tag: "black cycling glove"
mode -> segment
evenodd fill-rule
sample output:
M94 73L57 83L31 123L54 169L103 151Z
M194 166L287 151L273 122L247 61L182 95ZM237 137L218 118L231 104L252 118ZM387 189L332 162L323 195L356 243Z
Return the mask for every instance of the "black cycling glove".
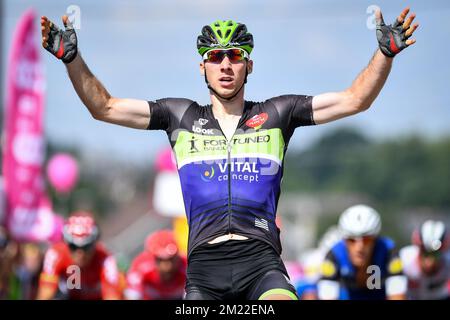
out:
M406 31L408 31L403 29L403 23L401 23L396 19L395 23L389 26L385 25L382 15L380 18L376 20L376 33L379 44L379 47L383 54L389 57L393 57L409 45L405 43L410 36L405 35Z
M50 30L48 35L46 50L65 63L69 63L73 61L77 55L77 39L75 31L71 22L67 18L65 26L65 31L58 28L54 23L50 22Z

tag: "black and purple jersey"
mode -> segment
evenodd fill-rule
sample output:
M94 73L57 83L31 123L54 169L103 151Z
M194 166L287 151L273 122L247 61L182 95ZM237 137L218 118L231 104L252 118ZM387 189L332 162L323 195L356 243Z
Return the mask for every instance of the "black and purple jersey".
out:
M176 157L189 228L188 255L198 245L225 234L232 233L262 240L268 243L281 255L281 247L279 233L275 220L283 172L283 160L290 139L296 127L314 125L312 106L312 96L298 95L284 95L261 102L245 101L244 110L235 132L231 140L227 140L213 114L211 105L201 106L197 103L188 99L168 98L149 103L151 118L148 130L166 130Z

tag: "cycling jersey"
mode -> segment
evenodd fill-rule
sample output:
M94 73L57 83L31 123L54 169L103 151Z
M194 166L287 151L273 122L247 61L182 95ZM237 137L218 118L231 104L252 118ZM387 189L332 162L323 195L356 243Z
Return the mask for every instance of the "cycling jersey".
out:
M418 246L413 245L402 248L400 251L400 257L402 261L405 275L408 277L408 298L411 299L431 300L450 299L450 293L448 285L450 282L450 251L443 254L439 267L435 273L428 275L422 272L420 265L419 258L420 251Z
M98 244L94 247L95 252L89 264L84 267L79 269L79 274L80 278L79 287L75 286L76 282L75 279L67 281L69 277L73 278L77 275L73 260L72 260L67 243L57 243L46 252L44 260L43 270L40 276L40 281L39 286L46 286L52 288L59 288L60 292L67 298L73 300L99 300L110 295L111 292L116 296L120 296L120 274L114 257L110 255L102 245ZM68 282L74 286L74 289L67 286Z
M202 106L192 100L171 98L149 102L151 117L148 129L161 129L167 132L176 157L189 228L188 255L199 245L222 235L230 233L238 234L264 241L270 244L278 254L282 254L278 228L275 221L283 170L283 160L290 139L296 127L313 125L312 96L296 95L284 95L261 102L245 101L243 113L233 137L228 142L221 130L210 105Z
M394 242L387 238L379 237L376 241L373 251L372 259L368 267L376 266L379 271L378 278L371 282L372 285L378 280L380 284L378 288L376 286L370 287L365 283L363 287L357 284L356 269L351 262L344 239L334 245L327 255L322 265L322 275L317 287L319 297L323 299L360 300L384 300L388 296L402 294L406 294L406 279L402 273L402 265L400 259L394 252ZM365 272L369 275L376 275L376 270L372 268ZM333 295L326 291L334 291ZM335 297L326 298L331 295Z
M165 300L169 299L174 300L179 300L183 298L185 292L186 270L187 261L185 257L180 257L172 278L168 281L164 281L160 276L160 274L157 268L154 256L147 252L143 252L134 259L130 268L127 274L127 288L125 292L126 298L131 300Z

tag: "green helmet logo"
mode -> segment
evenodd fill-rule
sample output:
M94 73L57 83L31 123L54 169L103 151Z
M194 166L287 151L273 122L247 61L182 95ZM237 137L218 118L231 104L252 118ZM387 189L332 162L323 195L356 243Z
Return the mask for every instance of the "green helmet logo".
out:
M197 46L199 54L201 55L210 50L217 48L226 48L235 47L240 48L246 51L250 54L254 46L252 34L247 31L245 24L238 23L232 20L221 21L223 20L218 20L208 25L204 26L202 29L202 34L197 37Z

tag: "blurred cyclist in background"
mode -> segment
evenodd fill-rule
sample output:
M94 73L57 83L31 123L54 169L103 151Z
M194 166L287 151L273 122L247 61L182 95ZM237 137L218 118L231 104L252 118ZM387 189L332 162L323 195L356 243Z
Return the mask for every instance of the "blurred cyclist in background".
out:
M173 232L169 230L162 230L153 233L147 237L145 244L145 250L134 259L127 275L127 288L125 291L125 298L132 300L163 300L167 299L176 300L183 298L185 292L186 270L187 263L185 257L179 254L179 250Z
M402 273L402 266L400 258L394 254L394 242L387 238L379 236L381 228L381 220L379 215L374 209L364 205L357 205L349 208L343 212L339 220L339 226L343 239L333 246L323 262L321 270L322 276L318 283L318 299L331 300L337 299L364 300L406 299L407 279ZM374 272L370 266L375 266L380 273Z
M405 247L400 250L400 257L402 261L405 275L408 277L408 299L442 300L446 300L450 299L448 284L450 280L450 237L447 229L444 223L440 221L428 220L421 225L418 229L413 232L412 240L413 245Z
M120 280L120 274L114 257L98 242L99 230L92 216L85 212L77 212L69 218L63 229L64 241L53 245L45 254L43 270L40 276L38 299L61 299L80 300L121 299ZM77 267L79 271L77 280Z

